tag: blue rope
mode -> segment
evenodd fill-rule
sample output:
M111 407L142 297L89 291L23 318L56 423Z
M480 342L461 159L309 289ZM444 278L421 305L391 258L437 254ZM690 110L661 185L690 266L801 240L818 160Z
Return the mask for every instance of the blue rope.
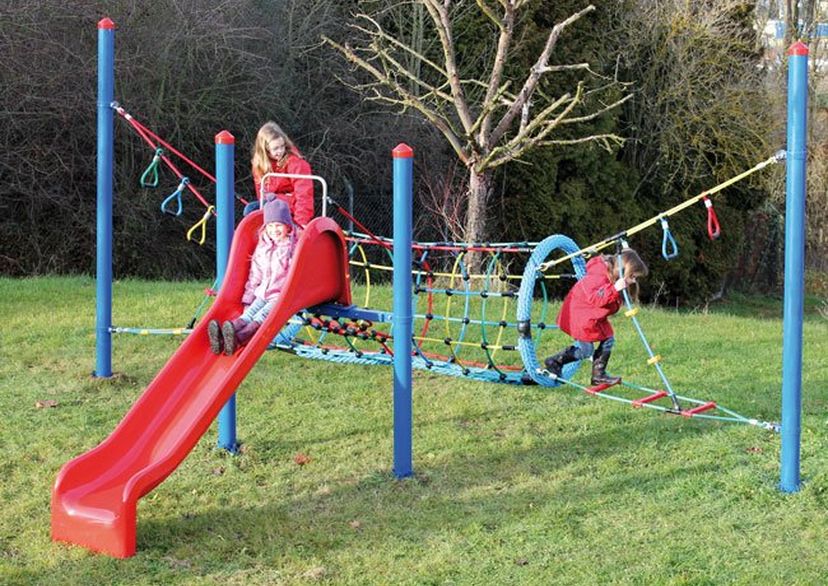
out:
M677 257L679 253L677 244L671 232L666 218L662 217L660 220L663 232L662 247L662 255L664 259L669 261Z
M182 212L182 202L181 197L184 190L190 182L189 178L183 177L176 190L163 201L160 207L162 212L176 216L180 216ZM169 202L174 199L176 199L177 205L177 211L174 213L166 209Z
M535 344L531 336L531 319L534 288L536 280L541 273L539 267L551 252L560 249L567 255L575 253L580 250L577 244L571 239L563 235L551 235L538 244L526 264L520 288L518 293L517 310L518 329L521 330L521 324L525 324L524 332L519 333L518 346L526 371L533 381L542 386L557 387L560 383L545 375L541 374L541 369L536 355ZM573 269L577 278L581 279L586 273L586 263L581 255L572 258ZM564 366L562 377L566 379L572 379L580 364L580 360Z

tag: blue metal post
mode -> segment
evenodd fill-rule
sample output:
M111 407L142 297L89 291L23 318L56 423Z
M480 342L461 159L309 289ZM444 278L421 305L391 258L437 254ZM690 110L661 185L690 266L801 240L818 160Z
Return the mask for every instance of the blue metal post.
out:
M235 224L233 195L234 191L234 146L235 140L232 134L225 130L215 136L216 178L216 288L220 289L226 270ZM236 433L236 398L234 394L223 407L218 417L218 447L235 453L238 448Z
M804 274L806 167L807 141L808 47L800 41L790 46L788 66L786 198L785 237L785 266L782 385L781 456L781 473L780 490L788 493L797 492L800 487L801 384L802 366L802 337Z
M394 206L393 267L393 322L392 326L394 358L393 416L394 464L394 474L398 479L413 475L412 452L412 362L411 347L413 318L412 303L412 202L413 180L413 150L407 145L402 143L393 149L393 202Z
M97 194L96 229L97 249L96 272L96 366L93 376L104 378L112 376L111 336L112 314L112 219L113 197L114 115L111 105L114 100L114 43L115 23L108 18L103 18L98 24L97 153Z

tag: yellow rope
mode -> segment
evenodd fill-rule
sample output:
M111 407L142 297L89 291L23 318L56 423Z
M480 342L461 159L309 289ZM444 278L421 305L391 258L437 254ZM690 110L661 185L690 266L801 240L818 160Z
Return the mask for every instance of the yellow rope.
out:
M630 236L653 225L662 218L673 215L693 205L702 199L717 193L771 164L778 162L781 158L776 154L762 162L752 168L712 188L686 200L670 209L655 216L623 232L626 236ZM571 259L584 253L595 254L599 251L611 245L616 241L616 237L611 237L560 258L549 261L540 265L539 270L544 271L553 266Z
M370 307L370 294L371 290L370 267L370 263L368 263L366 254L363 245L358 243L357 249L364 262L362 263L357 263L352 260L350 264L357 266L361 266L365 267L366 291L363 307Z
M197 230L200 226L201 230L201 235L198 244L203 245L206 238L206 222L215 211L215 207L211 205L207 209L201 219L189 229L186 235L187 240L191 242L193 232Z

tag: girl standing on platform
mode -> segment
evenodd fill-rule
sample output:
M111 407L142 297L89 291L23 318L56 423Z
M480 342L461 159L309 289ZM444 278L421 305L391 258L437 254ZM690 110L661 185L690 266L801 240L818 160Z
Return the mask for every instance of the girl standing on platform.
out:
M298 175L312 175L311 166L302 156L298 149L282 129L274 121L268 121L259 130L254 144L251 162L255 193L258 200L262 192L262 180L267 173L284 173ZM264 179L264 193L270 198L275 197L288 203L293 221L299 229L303 229L314 216L314 197L313 180L305 178L269 177Z

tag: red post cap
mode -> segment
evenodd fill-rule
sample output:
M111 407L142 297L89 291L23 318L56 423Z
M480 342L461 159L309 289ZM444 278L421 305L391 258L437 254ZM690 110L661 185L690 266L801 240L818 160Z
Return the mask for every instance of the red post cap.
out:
M789 47L788 54L790 56L806 56L810 53L807 45L800 41L798 41Z
M401 143L392 150L392 158L412 158L414 153L413 154L413 149L404 143Z
M115 24L109 17L104 17L98 22L97 27L99 29L103 29L110 30L117 29Z
M231 133L226 130L222 130L222 131L218 133L215 137L215 144L226 144L231 145L235 143L235 138Z

